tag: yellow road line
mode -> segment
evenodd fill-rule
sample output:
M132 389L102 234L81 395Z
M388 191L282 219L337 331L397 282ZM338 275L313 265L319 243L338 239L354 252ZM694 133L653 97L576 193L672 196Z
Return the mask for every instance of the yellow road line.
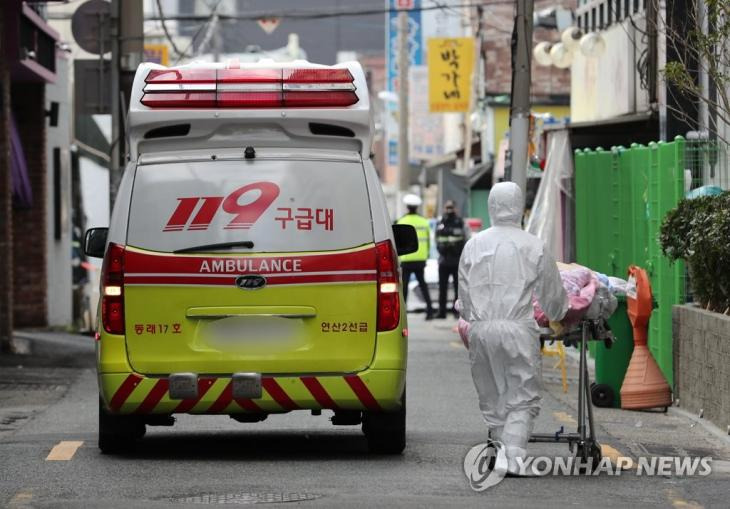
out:
M33 497L32 493L26 492L18 492L10 501L8 507L13 508L18 508L31 507L28 505L30 503Z
M572 424L576 425L577 421L569 414L565 412L559 411L555 412L553 412L553 416L560 422L567 424Z
M673 508L692 509L703 509L704 506L694 501L688 501L684 499L679 495L675 489L667 489L666 494L668 499L671 503Z
M627 456L621 453L616 449L610 445L602 444L601 447L601 453L603 457L608 457L614 465L618 466L623 470L629 470L634 468L634 462Z
M72 459L79 447L83 445L84 441L63 441L55 445L46 458L46 461L68 461Z
M463 348L463 344L460 342L455 341L451 341L449 344L452 348L456 348L459 349Z

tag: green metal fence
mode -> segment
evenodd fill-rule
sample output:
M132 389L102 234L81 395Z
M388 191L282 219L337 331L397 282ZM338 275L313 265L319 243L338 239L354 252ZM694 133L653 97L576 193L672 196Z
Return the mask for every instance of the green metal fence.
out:
M662 254L658 241L659 228L666 212L675 207L684 194L685 139L678 138L670 143L653 143L648 146L634 144L629 148L615 147L608 151L601 149L575 151L576 261L597 271L625 279L629 265L637 265L647 270L658 306L650 320L649 347L671 386L673 382L672 359L672 329L671 306L684 301L684 267L682 263L670 264Z

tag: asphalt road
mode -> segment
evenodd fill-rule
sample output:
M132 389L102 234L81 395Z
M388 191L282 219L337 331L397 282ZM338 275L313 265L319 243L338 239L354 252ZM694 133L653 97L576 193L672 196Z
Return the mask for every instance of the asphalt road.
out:
M304 506L551 507L579 506L600 507L727 507L730 479L727 472L715 472L710 477L640 476L628 471L620 476L510 478L482 493L472 491L463 472L464 455L472 446L486 440L486 430L478 411L467 356L449 321L425 322L418 316L411 318L408 384L408 447L402 456L386 457L368 455L359 427L333 427L325 415L316 417L302 411L272 417L261 423L242 424L225 417L181 415L174 428L150 428L137 450L125 456L102 456L96 446L97 391L91 346L73 345L61 362L67 366L40 365L23 367L40 377L56 376L45 390L27 390L21 401L7 397L12 391L0 383L0 409L26 415L0 428L0 507L199 507L212 504L299 503ZM730 460L729 448L722 440L676 416L608 410L599 412L601 441L622 455L634 456L648 452L708 454ZM536 431L552 432L575 421L574 382L568 395L561 394L556 371L545 371L548 388ZM530 444L531 455L569 455L565 445ZM5 363L0 372L8 380L21 370Z

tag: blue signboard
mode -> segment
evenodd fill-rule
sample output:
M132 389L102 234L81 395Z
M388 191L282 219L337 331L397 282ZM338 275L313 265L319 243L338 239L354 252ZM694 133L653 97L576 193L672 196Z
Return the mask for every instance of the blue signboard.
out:
M399 0L386 0L386 5L390 10L386 15L386 41L387 77L386 86L389 91L397 92L398 66L398 14L396 10ZM412 0L412 10L408 11L409 21L409 43L410 65L421 65L423 61L423 44L421 14L421 0ZM389 132L387 133L388 145L388 156L387 163L394 166L398 164L397 132ZM388 103L386 109L390 112L398 107L392 103Z

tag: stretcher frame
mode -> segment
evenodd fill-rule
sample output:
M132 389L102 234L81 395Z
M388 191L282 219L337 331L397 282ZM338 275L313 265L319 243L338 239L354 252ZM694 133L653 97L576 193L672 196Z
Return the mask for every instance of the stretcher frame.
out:
M613 343L614 339L612 332L604 319L591 319L583 318L577 328L559 336L554 336L552 329L541 329L541 340L550 341L562 341L566 347L574 345L579 346L578 420L576 433L564 432L563 425L556 433L533 433L530 437L529 442L555 443L568 443L569 450L586 463L590 458L594 469L601 460L601 447L597 440L595 430L593 407L590 394L590 386L587 359L588 341L592 340L605 342L608 347Z

